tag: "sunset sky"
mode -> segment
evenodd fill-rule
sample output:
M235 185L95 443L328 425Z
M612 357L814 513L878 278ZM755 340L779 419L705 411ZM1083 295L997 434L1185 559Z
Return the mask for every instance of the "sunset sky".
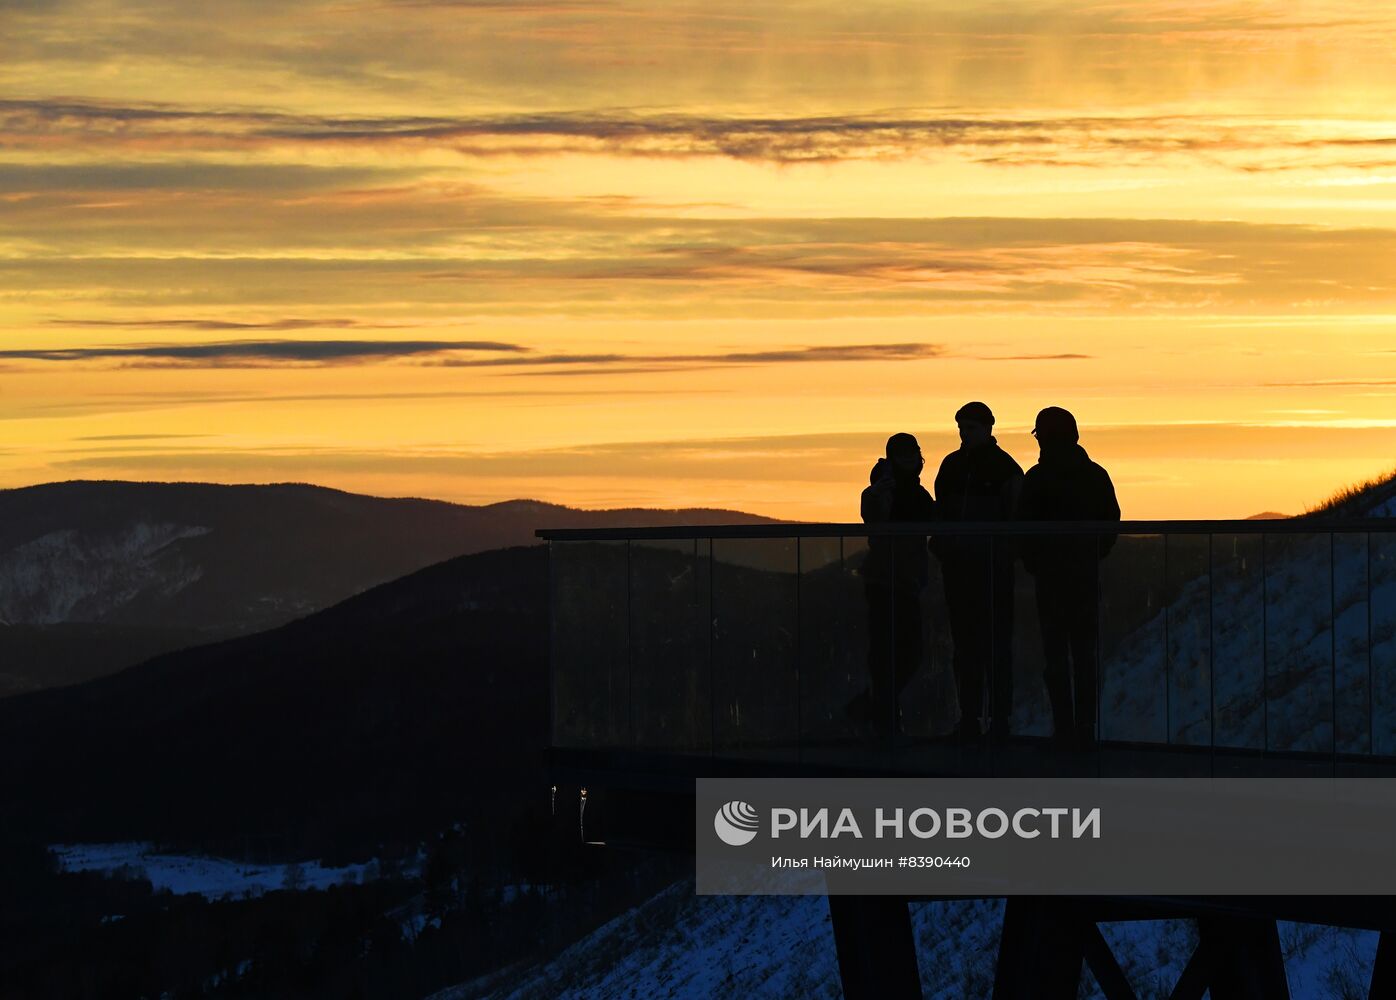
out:
M1269 510L1291 513L1396 462L1396 8L1354 0L1067 2L634 2L534 0L0 0L0 488L69 478L311 482L380 495L418 495L474 503L528 497L581 506L721 506L798 519L856 520L858 493L888 433L916 432L932 466L954 445L954 409L981 398L998 414L998 440L1027 467L1036 456L1028 431L1037 408L1056 403L1076 412L1086 448L1113 473L1126 517L1238 517Z

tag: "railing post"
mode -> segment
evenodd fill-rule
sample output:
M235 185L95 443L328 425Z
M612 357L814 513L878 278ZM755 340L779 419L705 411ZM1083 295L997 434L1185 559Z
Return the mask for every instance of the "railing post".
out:
M1261 561L1262 603L1261 612L1262 690L1263 731L1262 754L1268 754L1270 748L1269 739L1269 703L1270 693L1269 676L1268 591L1267 536L1262 532L1260 549Z
M1216 737L1216 703L1215 694L1216 646L1214 612L1214 575L1215 571L1214 534L1210 532L1207 535L1207 607L1208 632L1209 726L1209 776L1215 776Z
M1096 610L1095 617L1096 639L1096 669L1095 673L1096 697L1097 734L1098 740L1103 740L1105 736L1103 709L1104 702L1103 695L1106 664L1103 639L1105 615L1105 605L1103 579L1103 560L1097 559L1095 563L1095 592ZM1100 759L1099 746L1097 744L1096 761Z
M717 757L717 743L716 738L718 707L718 690L715 680L713 649L715 644L716 621L714 601L715 553L716 546L713 539L709 539L708 552L708 564L707 651L709 694L710 756Z
M556 743L557 698L557 680L556 676L557 664L554 614L555 586L554 543L549 539L545 544L547 548L547 564L546 579L547 607L545 611L545 626L547 630L548 721L547 736L549 746Z
M1165 695L1165 726L1164 743L1171 745L1173 741L1173 733L1171 721L1171 656L1170 633L1170 615L1172 599L1171 580L1169 573L1169 552L1170 534L1161 534L1163 554L1162 586L1163 608L1163 642L1162 655L1164 667Z
M1338 625L1336 585L1336 557L1334 533L1330 529L1328 533L1330 572L1330 664L1330 747L1334 777L1337 772L1337 740L1338 718L1337 685L1337 635Z
M803 572L803 548L802 539L797 537L795 541L795 626L794 630L795 698L796 726L795 730L796 750L795 756L798 763L804 760L803 698L804 656L802 601L804 585Z
M1375 681L1373 665L1373 593L1375 589L1373 585L1371 552L1372 544L1372 534L1370 531L1365 534L1367 606L1367 692L1369 729L1367 753L1375 755L1377 750L1375 740Z

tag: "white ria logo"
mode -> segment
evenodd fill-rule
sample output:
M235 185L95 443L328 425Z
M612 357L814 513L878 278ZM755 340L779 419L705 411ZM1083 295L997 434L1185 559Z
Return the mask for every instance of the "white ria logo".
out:
M757 811L754 807L744 801L732 801L721 807L716 814L714 820L715 831L722 841L731 846L742 846L752 841L758 832L759 824Z

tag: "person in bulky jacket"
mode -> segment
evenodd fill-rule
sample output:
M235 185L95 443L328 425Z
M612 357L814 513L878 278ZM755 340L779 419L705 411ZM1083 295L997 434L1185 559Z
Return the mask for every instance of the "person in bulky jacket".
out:
M1054 739L1061 745L1086 749L1094 745L1097 704L1099 600L1099 563L1115 543L1115 533L1024 536L1019 544L1025 565L1034 578L1045 662L1045 679L1054 719ZM1034 430L1040 449L1040 460L1025 475L1018 505L1019 519L1044 521L1120 521L1120 510L1111 479L1105 469L1091 460L1080 444L1076 420L1069 411L1052 405L1038 413Z
M953 644L953 664L960 706L959 736L966 741L980 737L980 716L991 717L990 730L995 739L1007 738L1013 705L1012 646L1014 602L1014 541L1006 536L945 535L934 538L932 546L940 562ZM944 457L934 483L939 518L944 521L973 522L1000 522L1012 519L1024 473L1018 463L999 446L992 432L996 418L986 404L976 401L965 404L955 414L962 446ZM983 698L986 680L990 689L989 711L984 711Z
M869 619L869 690L850 705L850 715L865 717L880 734L892 733L899 722L899 697L921 662L923 650L921 594L928 580L929 560L924 536L870 536L868 555L862 568ZM862 520L869 524L934 521L937 506L919 479L925 461L915 436L901 432L888 438L885 455L872 467L869 486L863 490L860 504Z

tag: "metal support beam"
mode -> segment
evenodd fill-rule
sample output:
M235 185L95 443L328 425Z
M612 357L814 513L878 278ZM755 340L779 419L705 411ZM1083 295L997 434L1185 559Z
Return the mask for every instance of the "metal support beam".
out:
M830 895L828 901L845 1000L921 1000L922 995L907 897Z
M1396 1000L1396 931L1384 930L1380 936L1369 991L1369 1000Z
M1101 932L1097 923L1088 920L1084 927L1084 952L1086 961L1107 1000L1137 1000L1136 995Z
M1290 1000L1277 928L1275 921L1255 918L1229 918L1207 917L1199 920L1199 929L1213 966L1208 989L1212 1000Z
M1203 940L1198 944L1169 996L1169 1000L1201 1000L1206 993L1211 971L1211 958L1208 950L1207 941Z
M1076 902L1055 897L1009 897L1006 903L993 996L993 1000L1075 1000L1081 977L1087 921Z

